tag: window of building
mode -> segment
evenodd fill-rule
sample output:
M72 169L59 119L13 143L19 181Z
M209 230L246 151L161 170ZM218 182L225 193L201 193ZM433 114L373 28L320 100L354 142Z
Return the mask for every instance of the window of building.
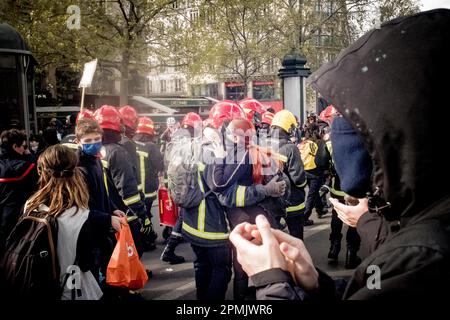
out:
M183 91L183 80L181 79L175 79L175 92L179 92Z
M153 83L150 79L148 82L148 88L150 93L154 92L153 91Z
M320 1L317 1L315 5L315 11L317 12L321 12L321 5Z
M271 73L274 72L275 72L276 68L276 59L273 59L269 60L266 66L267 70L267 72Z
M218 97L218 92L219 88L218 84L208 84L207 87L207 96L217 99Z
M245 92L245 87L243 83L225 83L226 91L226 99L233 100L240 100L244 99L246 95Z
M160 91L161 93L165 93L167 89L166 84L166 80L160 80Z
M195 22L199 17L199 12L197 10L194 10L190 11L190 20L191 22Z
M274 84L272 81L266 82L260 82L254 81L253 84L253 98L257 100L274 100L275 98L275 89Z

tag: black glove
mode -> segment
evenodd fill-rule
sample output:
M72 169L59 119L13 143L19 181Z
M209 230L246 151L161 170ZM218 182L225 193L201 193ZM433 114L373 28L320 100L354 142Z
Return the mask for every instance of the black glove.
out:
M148 217L144 219L140 219L141 225L141 227L140 232L144 235L149 235L150 233L154 233L153 228L153 226L150 219Z

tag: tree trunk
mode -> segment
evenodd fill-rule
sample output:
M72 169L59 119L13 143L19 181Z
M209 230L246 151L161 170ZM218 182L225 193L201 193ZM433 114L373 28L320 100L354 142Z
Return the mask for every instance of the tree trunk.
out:
M46 81L47 87L52 95L53 99L57 99L57 86L56 71L56 67L52 65L50 65L47 70Z
M127 50L122 54L122 58L120 70L121 75L120 82L120 106L127 105L128 103L128 85L130 56Z

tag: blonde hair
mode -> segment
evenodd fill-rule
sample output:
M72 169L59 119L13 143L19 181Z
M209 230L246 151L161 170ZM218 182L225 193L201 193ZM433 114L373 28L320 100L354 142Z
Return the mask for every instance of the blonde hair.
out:
M76 137L79 141L83 136L94 133L101 135L103 134L103 132L99 125L95 120L86 118L88 119L82 119L78 121L75 131Z
M88 206L89 196L88 189L80 169L76 167L78 160L77 155L67 147L62 145L55 145L46 149L40 156L38 160L38 171L40 176L39 183L39 190L33 195L29 199L26 206L26 214L39 209L39 205L43 204L49 207L48 215L56 216L70 208L76 207L77 211L82 208L87 210Z

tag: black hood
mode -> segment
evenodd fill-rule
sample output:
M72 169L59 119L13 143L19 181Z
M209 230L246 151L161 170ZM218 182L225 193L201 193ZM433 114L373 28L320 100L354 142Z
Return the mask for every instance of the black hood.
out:
M448 128L444 121L450 120L450 107L448 102L450 67L450 10L439 9L393 20L382 25L380 29L372 30L340 53L336 60L323 66L310 77L311 84L317 91L334 105L361 135L372 158L374 166L373 177L373 188L379 188L385 201L390 202L392 206L389 212L399 217L406 217L414 215L437 201L450 195L450 177L449 160L445 153L448 146Z

